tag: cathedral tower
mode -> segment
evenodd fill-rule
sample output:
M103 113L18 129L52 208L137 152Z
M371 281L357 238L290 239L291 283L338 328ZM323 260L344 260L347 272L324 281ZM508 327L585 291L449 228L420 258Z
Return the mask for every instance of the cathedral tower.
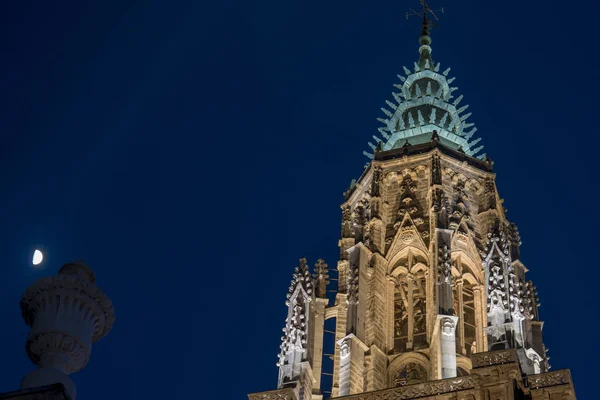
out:
M325 287L329 283L326 263L319 259L312 274L303 259L294 275L287 302L288 311L279 360L279 390L249 395L251 400L288 398L318 400L323 398L320 378L323 343L324 320L334 318L336 323L332 397L348 396L364 399L376 399L391 391L389 399L450 398L446 393L463 392L461 399L524 399L575 398L568 370L551 373L542 337L542 329L535 286L526 277L527 269L520 259L520 237L516 226L508 220L496 187L492 161L482 151L466 105L449 75L450 68L444 69L433 60L427 6L424 6L418 58L412 69L406 68L395 86L394 101L387 101L379 132L366 155L370 161L361 177L346 191L342 211L338 288L333 305L328 306Z

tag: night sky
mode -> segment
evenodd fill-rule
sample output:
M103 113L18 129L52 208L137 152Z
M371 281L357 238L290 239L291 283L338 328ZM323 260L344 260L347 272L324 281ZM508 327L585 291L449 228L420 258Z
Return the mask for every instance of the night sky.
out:
M28 330L18 309L21 293L36 279L56 273L61 264L81 258L96 272L98 285L112 298L118 318L110 335L94 345L89 366L72 376L81 400L185 398L244 399L248 393L276 388L277 356L286 310L284 303L292 273L300 257L307 257L310 267L322 256L332 268L338 260L342 194L352 179L359 176L367 159L362 155L383 114L379 110L391 96L397 73L418 59L419 18L405 19L408 7L419 8L419 1L172 1L6 1L0 14L0 109L1 159L0 238L1 392L17 389L21 378L34 367L23 352ZM598 166L598 33L594 23L600 4L592 1L555 5L545 1L469 1L431 1L432 8L446 7L432 42L433 58L451 70L489 156L494 160L500 194L523 239L522 258L539 290L545 339L553 369L571 368L579 399L595 398L599 352L596 339L599 326L597 287ZM29 265L34 247L44 248L47 257L41 270Z

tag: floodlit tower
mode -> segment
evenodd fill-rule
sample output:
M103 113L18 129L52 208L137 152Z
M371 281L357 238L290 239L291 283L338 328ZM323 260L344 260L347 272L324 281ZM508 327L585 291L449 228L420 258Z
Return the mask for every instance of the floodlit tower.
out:
M404 67L391 101L386 102L379 132L366 155L370 159L362 175L345 193L343 202L337 290L333 305L327 307L323 283L312 277L303 259L296 270L288 298L288 313L280 358L279 390L250 394L250 400L302 399L322 399L319 374L322 367L316 349L323 349L323 319L335 318L335 343L331 397L347 396L361 400L431 398L492 399L575 399L569 370L551 372L543 340L535 286L526 277L527 270L520 258L521 240L516 226L508 220L496 187L492 161L484 153L463 97L452 84L455 79L433 59L430 32L430 15L435 15L423 0L419 56L411 69Z

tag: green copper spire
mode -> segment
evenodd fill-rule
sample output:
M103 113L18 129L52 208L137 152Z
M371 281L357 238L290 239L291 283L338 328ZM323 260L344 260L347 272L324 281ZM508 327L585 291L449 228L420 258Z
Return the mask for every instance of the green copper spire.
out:
M450 67L440 73L440 63L435 64L432 58L430 27L432 23L427 14L435 15L426 2L422 1L423 7L421 34L419 40L419 59L414 64L413 71L403 66L404 74L398 76L401 82L393 85L398 90L392 93L395 101L386 101L387 107L381 109L386 117L377 119L384 125L378 129L382 138L374 136L376 143L368 143L372 150L380 149L385 151L401 147L407 142L412 145L429 142L434 131L438 132L440 143L474 157L483 159L485 154L478 155L484 146L476 146L481 139L472 139L477 129L468 120L472 113L465 113L469 106L461 105L462 95L455 97L455 91L459 88L450 86L456 78L448 78ZM362 152L369 158L373 159L374 153Z

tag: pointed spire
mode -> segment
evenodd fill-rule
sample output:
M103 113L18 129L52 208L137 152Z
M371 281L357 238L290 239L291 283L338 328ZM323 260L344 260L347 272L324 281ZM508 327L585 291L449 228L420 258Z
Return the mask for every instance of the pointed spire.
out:
M423 4L423 17L421 29L421 34L419 40L420 47L419 50L420 55L418 63L421 69L430 69L431 65L435 65L431 57L431 40L429 26L430 26L430 22L427 15L428 7L425 2Z

